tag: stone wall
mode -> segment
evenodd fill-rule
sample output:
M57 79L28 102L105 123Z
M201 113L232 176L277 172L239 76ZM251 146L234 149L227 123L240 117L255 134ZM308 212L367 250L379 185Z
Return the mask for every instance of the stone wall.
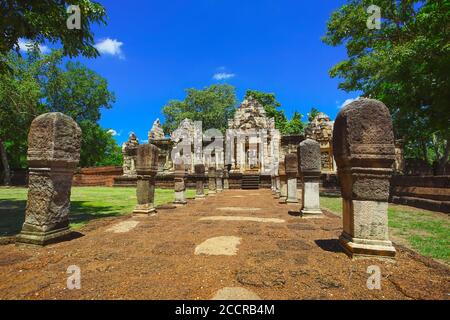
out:
M394 203L407 205L428 210L450 213L450 176L402 176L394 176L391 180L391 186L390 201Z
M122 167L108 166L110 167L102 167L82 168L77 170L74 175L73 180L73 186L106 186L111 187L114 183L114 178L122 175L123 173Z

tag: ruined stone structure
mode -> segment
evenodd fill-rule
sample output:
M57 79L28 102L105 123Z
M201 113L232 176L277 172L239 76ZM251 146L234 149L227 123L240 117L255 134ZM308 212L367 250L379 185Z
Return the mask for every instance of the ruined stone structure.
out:
M320 144L316 141L311 139L307 139L301 143L300 142L298 153L299 165L302 187L302 207L301 212L304 217L322 217L323 215L320 206L320 198L319 191L321 168L321 160L320 153L321 155Z
M137 198L137 204L133 212L136 215L152 215L156 212L154 205L155 183L155 179L158 169L158 161L159 151L156 146L149 144L144 144L137 147L136 167L137 177L137 186L136 190Z
M186 197L186 185L185 181L187 172L186 167L184 164L175 164L175 170L174 174L175 184L174 189L175 193L175 197L174 204L177 205L183 205L187 204Z
M392 257L396 252L389 239L387 210L390 184L395 158L395 151L393 130L391 118L388 108L381 102L369 99L360 99L348 105L341 110L336 118L333 135L334 136L333 147L336 161L343 200L343 232L339 241L347 253L351 256L361 255L366 256L375 255Z
M223 190L223 180L224 170L221 168L220 168L216 170L216 188L217 192L222 192Z
M127 142L122 145L123 165L123 176L128 177L136 177L136 165L137 147L139 146L139 142L135 134L131 133Z
M297 154L292 153L285 156L285 168L287 183L287 198L286 203L298 203L297 192L297 183L298 167L298 163Z
M279 162L279 168L278 173L280 181L280 192L279 203L286 203L287 197L287 181L286 177L285 162L283 157L282 161Z
M81 136L81 130L75 121L61 113L48 113L39 116L32 121L28 137L28 153L27 158L29 166L29 181L28 198L25 219L21 232L16 238L16 244L22 244L45 245L66 239L70 234L68 214L70 210L70 198L73 174L78 164L80 158Z
M214 167L209 167L208 170L208 195L213 195L217 193L216 182L216 168Z
M240 106L237 110L233 119L229 120L227 133L226 138L229 157L226 161L231 164L231 171L243 173L249 172L261 174L270 174L272 168L277 165L279 160L280 136L279 132L275 127L274 119L269 119L266 115L264 108L258 101L249 96Z
M306 138L314 140L320 143L321 157L321 170L325 173L334 172L336 168L333 155L332 138L333 140L333 128L334 124L327 115L323 113L319 113L311 122L305 130Z
M158 173L162 174L166 174L173 169L173 165L171 157L171 152L174 144L171 138L166 137L163 130L159 119L155 119L157 120L153 124L152 128L148 134L148 139L149 143L154 145L159 148L158 169Z
M195 167L196 190L196 194L195 198L196 200L200 200L205 198L204 190L205 172L205 168L204 164L196 164Z

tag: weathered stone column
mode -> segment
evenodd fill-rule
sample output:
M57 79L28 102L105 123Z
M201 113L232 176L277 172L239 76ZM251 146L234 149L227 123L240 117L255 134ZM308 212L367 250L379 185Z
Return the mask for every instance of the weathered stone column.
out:
M21 232L16 238L16 244L28 244L44 246L48 244L63 241L70 237L69 221L68 216L70 209L70 198L73 173L78 164L80 158L81 130L75 121L61 113L48 113L39 116L32 121L28 137L28 153L27 158L29 166L29 179L28 198L25 219Z
M333 146L343 200L343 232L340 238L340 243L350 256L394 256L396 252L389 238L388 229L388 217L387 213L390 182L395 158L395 151L393 130L391 118L388 108L380 101L369 99L360 99L342 108L336 119L333 134Z
M137 198L137 204L133 212L134 215L154 215L156 212L154 204L155 186L155 179L158 169L158 165L159 149L155 146L151 144L145 144L138 146L137 151L136 165L137 179L137 186L136 190Z
M216 168L214 167L209 167L208 172L208 195L214 195L217 193L216 188Z
M286 176L285 163L284 161L280 161L279 164L279 171L278 171L280 182L280 194L279 203L286 203L287 199L287 183Z
M293 153L285 155L285 166L287 182L287 198L286 203L298 203L297 192L297 182L298 168L298 164L297 155Z
M187 165L183 164L175 164L174 177L174 183L175 199L173 203L178 206L181 206L187 204L185 192L186 192L186 187L185 180L187 172L186 172L188 167L190 167L190 164Z
M216 188L217 192L223 192L223 177L224 173L222 172L225 171L221 168L218 168L216 172Z
M275 198L279 199L281 195L281 183L279 174L277 168L277 171L275 177Z
M226 168L224 171L223 180L223 186L224 190L228 190L229 188L229 172Z
M273 171L271 174L271 190L273 195L277 194L276 193L276 188L275 175Z
M205 172L205 168L204 164L196 164L194 170L195 168L196 188L196 194L195 199L197 200L201 200L205 198L204 190Z
M323 214L320 208L320 195L319 191L321 168L321 155L320 144L316 141L311 139L307 139L299 144L299 165L301 173L302 191L302 208L301 213L307 217L322 217Z

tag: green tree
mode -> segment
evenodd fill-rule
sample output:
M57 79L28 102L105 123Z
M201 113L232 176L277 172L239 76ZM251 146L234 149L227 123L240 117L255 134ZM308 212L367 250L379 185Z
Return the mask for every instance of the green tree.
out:
M192 88L186 90L187 94L183 101L175 100L170 101L163 107L162 111L165 117L165 122L162 127L166 133L170 133L176 130L181 121L187 118L196 121L202 121L204 130L206 129L215 128L224 132L227 128L229 119L233 116L237 102L236 99L235 88L227 84L216 84L201 90Z
M387 0L350 0L348 3L333 13L327 25L327 31L324 42L333 46L346 45L348 58L331 68L330 75L342 79L339 87L347 91L361 90L364 96L375 98L384 102L389 108L393 117L396 136L404 139L406 157L418 157L424 160L437 162L437 174L442 172L450 157L450 109L448 105L450 98L449 78L450 72L450 2L446 0L430 0L426 1L408 0L403 1ZM382 18L380 29L369 29L366 22L370 15L365 12L370 5L380 6Z
M79 124L83 131L83 144L81 152L81 166L91 166L102 161L105 156L105 150L111 149L111 137L105 130L100 128L97 123L100 118L100 108L111 108L115 99L114 94L109 91L106 80L97 74L78 63L68 62L62 67L62 51L54 51L48 55L41 55L36 51L31 51L25 58L14 52L10 52L6 55L0 55L0 59L9 67L0 76L0 155L5 183L9 178L9 167L21 168L26 166L27 135L32 120L40 114L47 112L62 112L74 118Z
M89 57L95 57L99 54L94 45L94 37L90 26L95 23L100 24L105 24L106 14L105 8L97 2L88 0L72 0L68 1L60 0L9 0L0 2L0 52L5 54L14 49L18 50L18 42L20 38L25 38L37 43L42 43L46 40L54 43L61 42L64 54L72 57L82 55ZM78 5L81 12L81 29L69 29L67 26L67 21L70 15L66 12L69 5Z
M305 127L305 123L302 120L303 115L296 111L295 111L291 120L287 121L283 134L288 135L295 135L304 134Z
M301 119L302 119L302 115L296 111L293 116L294 117L290 120L287 118L283 109L281 109L281 104L276 98L275 93L266 93L255 90L247 90L246 93L245 98L249 98L251 96L259 102L264 108L267 117L275 119L275 125L276 129L280 130L280 133L286 135L303 134L305 126Z
M317 108L313 107L312 107L309 113L307 114L308 118L308 122L312 122L313 120L320 112Z

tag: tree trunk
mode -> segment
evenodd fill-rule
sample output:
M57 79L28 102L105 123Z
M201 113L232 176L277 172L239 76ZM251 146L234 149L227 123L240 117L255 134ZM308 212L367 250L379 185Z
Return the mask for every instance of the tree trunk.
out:
M3 143L3 141L0 137L0 158L4 171L4 181L3 181L5 185L10 185L11 179L11 174L9 165L7 157L6 150Z
M449 160L450 150L450 139L447 139L447 141L443 156L439 159L437 168L436 173L438 175L444 175L445 173L445 168Z

